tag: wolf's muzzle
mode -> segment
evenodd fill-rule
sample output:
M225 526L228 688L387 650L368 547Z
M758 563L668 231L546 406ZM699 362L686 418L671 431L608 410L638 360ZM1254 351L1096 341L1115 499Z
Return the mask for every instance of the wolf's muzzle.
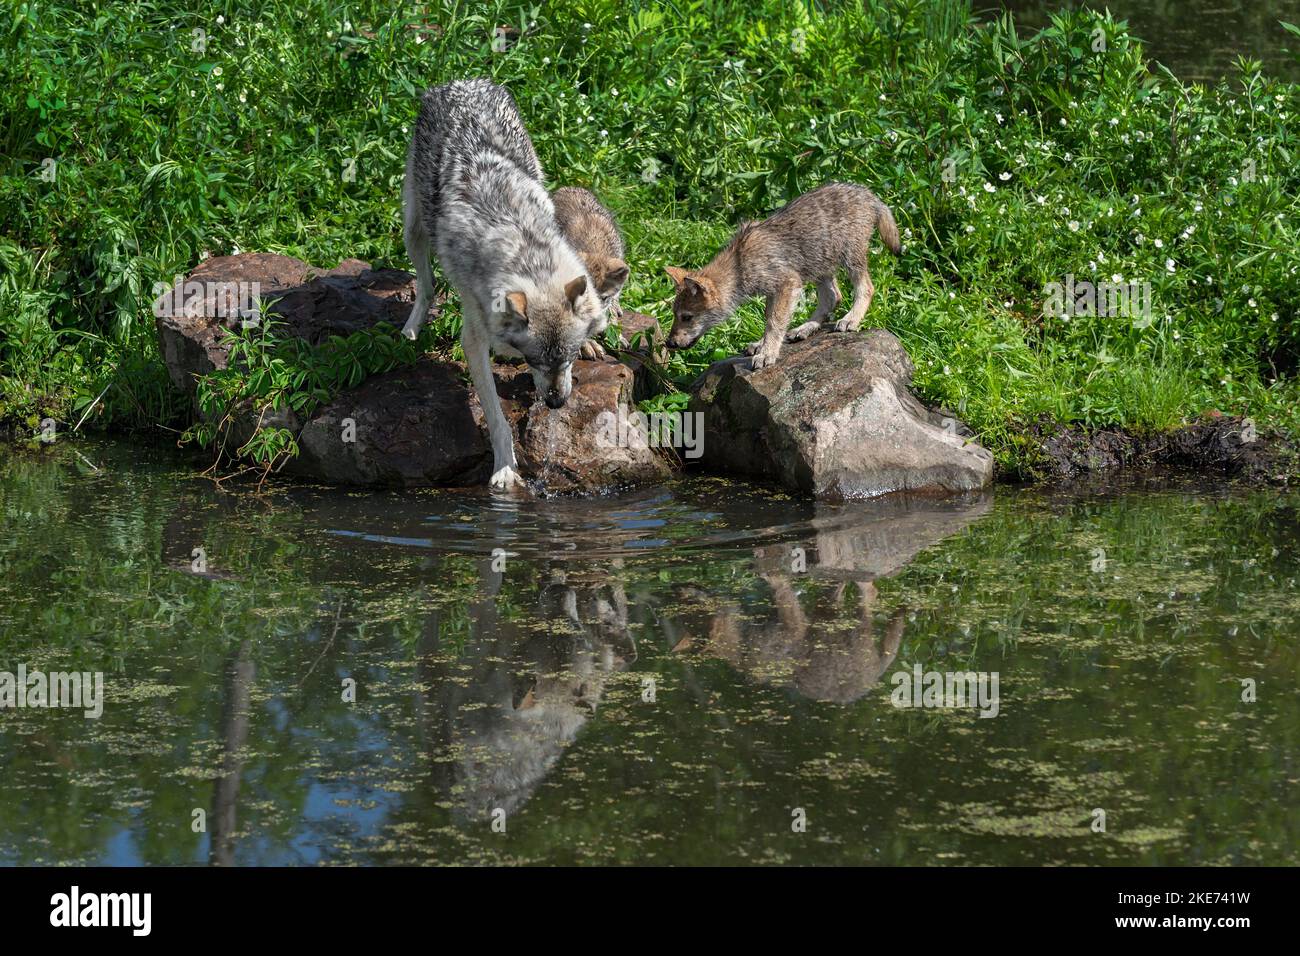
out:
M558 409L564 406L567 400L567 395L562 394L557 390L551 389L546 392L544 399L546 405L552 409Z

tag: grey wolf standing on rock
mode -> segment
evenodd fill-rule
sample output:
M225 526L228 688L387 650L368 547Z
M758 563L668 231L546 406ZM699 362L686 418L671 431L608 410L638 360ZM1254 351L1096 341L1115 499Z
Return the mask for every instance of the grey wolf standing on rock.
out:
M755 295L766 295L766 328L764 338L748 348L754 370L776 363L783 341L800 341L817 331L842 301L835 273L842 265L853 283L854 299L848 314L834 325L837 331L857 331L875 293L867 267L871 234L877 229L886 247L897 256L901 251L896 223L889 208L866 187L848 183L829 183L803 194L761 222L745 223L709 264L694 272L671 266L666 271L675 283L674 323L666 343L672 348L688 348L705 332L726 320L743 303ZM806 283L817 282L818 304L810 320L786 335L787 328Z
M522 356L530 368L538 395L551 409L563 407L572 388L571 367L581 348L604 319L601 302L581 260L562 235L535 151L510 92L486 79L472 79L430 89L423 95L408 159L403 193L405 244L417 276L417 298L402 334L414 339L426 319L433 289L429 247L434 246L446 277L459 296L463 320L462 342L469 369L488 427L494 458L491 487L502 489L519 484L512 432L501 408L492 373L491 354Z
M578 187L563 187L552 194L557 220L564 235L583 261L605 309L605 320L594 334L598 336L605 331L609 316L618 317L622 314L619 295L629 275L621 233L613 216L591 191ZM593 359L603 358L604 350L598 339L594 338L583 345L582 358Z

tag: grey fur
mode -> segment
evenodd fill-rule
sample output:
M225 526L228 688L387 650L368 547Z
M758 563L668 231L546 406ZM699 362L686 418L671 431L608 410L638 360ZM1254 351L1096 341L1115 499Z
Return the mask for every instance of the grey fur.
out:
M417 298L402 334L415 339L426 318L432 296L431 247L435 249L447 280L458 293L463 317L462 344L492 441L494 458L491 486L501 489L519 483L512 434L496 396L490 354L522 356L530 367L539 398L555 409L563 405L571 391L571 365L594 328L604 319L601 304L584 265L561 232L535 151L510 92L486 79L456 81L424 92L408 157L404 190L404 238L417 275Z
M878 230L886 247L896 255L901 252L896 225L889 208L867 188L853 183L829 183L799 196L764 221L745 223L709 264L694 272L676 268L667 269L678 290L673 307L675 321L668 339L669 347L680 348L693 344L704 332L726 320L740 304L759 294L767 298L765 338L749 347L755 370L775 363L784 341L797 341L817 331L841 301L836 275L839 268L846 268L854 285L854 301L848 314L834 326L837 331L857 331L875 293L868 269L868 254L872 233ZM816 281L819 302L811 319L786 335L786 330L805 285Z

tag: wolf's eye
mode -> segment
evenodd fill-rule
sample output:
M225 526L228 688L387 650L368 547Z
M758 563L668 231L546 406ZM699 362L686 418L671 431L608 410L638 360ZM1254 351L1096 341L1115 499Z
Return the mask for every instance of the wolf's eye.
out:
M692 322L694 318L694 315L689 313L681 313L678 317L681 322L688 323Z

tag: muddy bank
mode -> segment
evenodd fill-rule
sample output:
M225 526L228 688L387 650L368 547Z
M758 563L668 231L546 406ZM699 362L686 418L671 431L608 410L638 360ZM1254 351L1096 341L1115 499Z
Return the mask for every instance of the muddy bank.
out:
M1139 434L1117 429L1089 429L1044 421L1035 424L1029 433L1036 455L1022 473L998 474L1002 481L1066 481L1121 472L1149 472L1243 478L1281 483L1294 483L1300 463L1300 447L1278 435L1257 434L1249 419L1217 414L1167 432Z

